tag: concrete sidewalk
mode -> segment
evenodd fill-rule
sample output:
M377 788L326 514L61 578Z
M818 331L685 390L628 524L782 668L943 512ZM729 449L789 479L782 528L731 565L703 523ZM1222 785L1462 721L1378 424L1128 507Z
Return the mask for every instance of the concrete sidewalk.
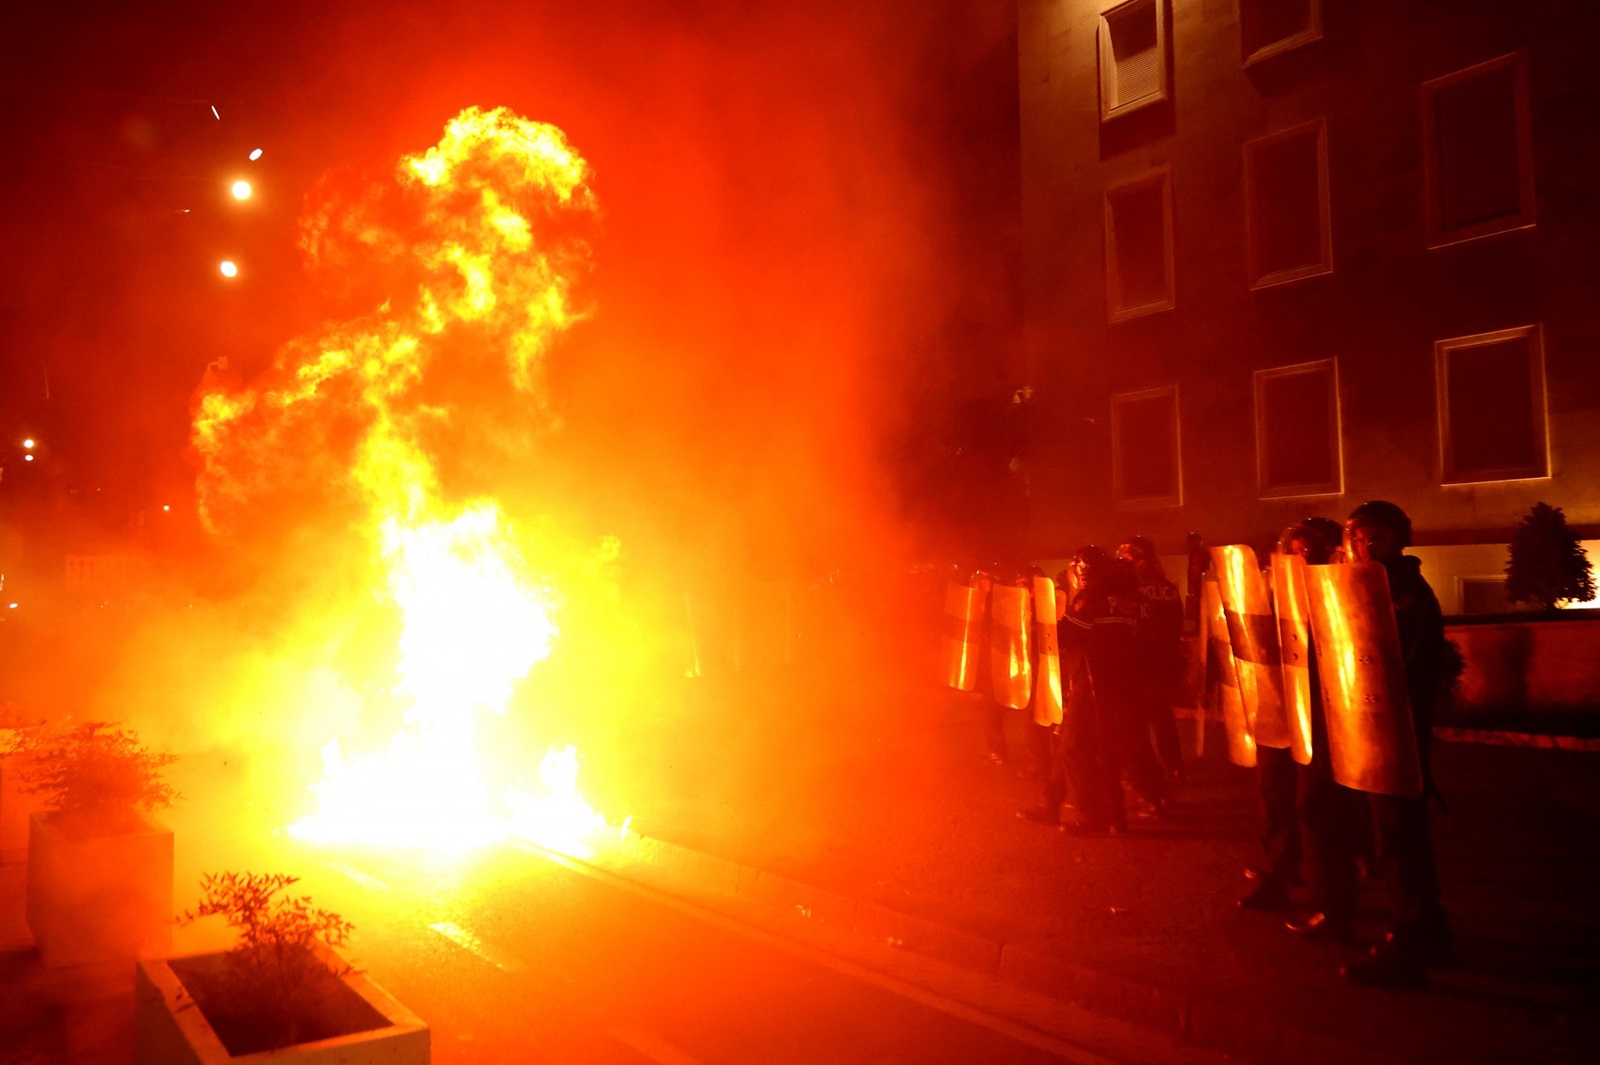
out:
M1081 839L1016 819L1013 813L1037 800L1037 785L1012 769L985 762L976 700L933 689L899 728L833 735L834 766L778 768L782 760L740 745L816 750L815 742L789 730L830 725L749 714L760 726L720 740L724 765L763 766L760 775L685 766L687 786L635 820L629 853L672 872L689 889L760 899L881 942L922 953L1161 1032L1180 1043L1262 1061L1591 1061L1600 1055L1600 1032L1593 1018L1600 964L1600 793L1595 756L1573 752L1445 743L1437 749L1436 773L1453 812L1435 817L1442 881L1458 937L1458 961L1421 992L1379 992L1348 986L1335 970L1354 953L1300 943L1272 916L1239 912L1243 866L1258 860L1252 774L1222 762L1220 735L1212 737L1207 758L1194 761L1171 821L1114 839ZM1361 930L1376 939L1385 925L1383 891L1367 884ZM732 679L708 701L760 702L761 690ZM1022 751L1022 720L1015 714L1013 751Z

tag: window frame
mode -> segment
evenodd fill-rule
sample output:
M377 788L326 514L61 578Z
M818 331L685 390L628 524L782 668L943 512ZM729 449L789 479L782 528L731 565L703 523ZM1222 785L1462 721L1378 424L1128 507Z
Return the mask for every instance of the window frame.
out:
M1333 273L1334 265L1331 220L1331 204L1326 117L1322 117L1249 141L1243 145L1245 183L1245 239L1249 288L1253 291ZM1256 237L1255 205L1257 192L1256 177L1252 163L1253 155L1266 147L1285 141L1306 136L1314 129L1316 139L1319 221L1319 262L1262 273Z
M1108 322L1114 323L1174 309L1176 289L1174 241L1173 198L1169 167L1160 167L1135 179L1107 188L1103 194L1106 297ZM1122 293L1117 268L1117 249L1112 202L1116 195L1157 184L1161 185L1163 264L1166 287L1165 295L1156 301L1119 309Z
M1420 88L1424 173L1424 208L1427 245L1430 250L1537 226L1536 191L1533 154L1527 49L1520 49L1422 83ZM1438 184L1441 177L1434 103L1438 91L1505 67L1513 67L1520 208L1518 213L1444 231L1439 214Z
M1181 398L1179 384L1175 383L1136 391L1114 393L1109 397L1112 453L1112 489L1115 508L1119 510L1138 510L1176 508L1183 505L1183 478L1181 428ZM1120 408L1129 403L1171 396L1174 482L1174 494L1160 496L1126 497L1123 490L1122 419Z
M1321 40L1323 36L1322 0L1309 0L1309 16L1310 26L1305 30L1262 46L1253 52L1246 53L1245 26L1245 0L1237 0L1236 9L1240 35L1241 67L1248 68L1282 54Z
M1441 486L1461 485L1470 486L1517 481L1546 480L1552 478L1551 445L1549 427L1548 399L1542 323L1439 340L1434 342L1437 413ZM1527 467L1509 466L1476 470L1467 475L1455 468L1449 399L1449 356L1452 351L1499 343L1522 337L1528 338L1529 370L1532 386L1534 422L1539 438L1540 463Z
M1171 86L1167 58L1167 0L1124 0L1100 12L1098 17L1097 40L1100 120L1103 124L1121 116L1167 101L1171 96ZM1113 16L1128 9L1143 6L1153 6L1156 25L1156 46L1159 68L1159 91L1133 102L1110 104L1113 72L1115 67L1111 35L1111 21Z
M1337 496L1344 494L1344 474L1342 432L1342 405L1337 356L1289 365L1256 370L1253 374L1258 499L1283 499ZM1266 383L1272 379L1313 374L1327 372L1330 378L1329 399L1330 453L1333 458L1333 481L1274 486L1268 485L1267 415L1265 399Z

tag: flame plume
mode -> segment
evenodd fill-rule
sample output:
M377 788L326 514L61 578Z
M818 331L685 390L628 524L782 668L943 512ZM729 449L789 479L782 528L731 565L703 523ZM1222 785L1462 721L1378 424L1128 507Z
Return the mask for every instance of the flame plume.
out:
M198 480L200 513L208 529L221 534L275 508L321 507L353 513L382 597L401 623L392 694L404 711L398 731L385 751L348 758L337 737L325 746L319 811L292 827L303 838L460 846L498 837L510 829L546 837L604 822L576 796L576 751L552 751L540 769L548 796L490 794L475 726L481 715L502 713L518 684L556 645L559 595L531 570L521 533L494 498L481 494L453 499L445 483L446 455L496 423L477 408L513 397L515 416L548 426L553 422L542 389L541 363L553 340L574 322L572 283L588 266L579 223L596 212L587 166L558 129L500 110L467 109L450 121L438 145L402 159L392 178L349 196L330 196L303 220L302 246L314 270L377 265L392 287L379 311L284 346L270 370L249 390L213 389L199 398L192 443L204 463Z

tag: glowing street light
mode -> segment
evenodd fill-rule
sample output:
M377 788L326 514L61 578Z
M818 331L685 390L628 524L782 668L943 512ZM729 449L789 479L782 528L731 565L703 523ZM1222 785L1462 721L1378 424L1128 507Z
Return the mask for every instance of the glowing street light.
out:
M249 181L241 179L233 182L231 189L231 193L236 200L243 201L249 199L253 193L253 189Z
M238 272L238 268L235 262L231 260L222 260L219 265L219 271L224 277L233 278L237 276Z
M25 449L32 450L35 446L35 440L32 438L25 438L22 443L22 445Z
M255 148L250 152L248 157L250 161L255 161L259 159L263 153L262 148Z
M34 461L35 457L32 453L24 455L24 459L26 462L30 462Z

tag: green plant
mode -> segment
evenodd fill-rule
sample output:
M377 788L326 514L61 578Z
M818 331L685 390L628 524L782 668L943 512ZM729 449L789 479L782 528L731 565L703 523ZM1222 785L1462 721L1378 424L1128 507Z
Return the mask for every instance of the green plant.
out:
M1513 603L1533 602L1550 612L1563 602L1590 601L1596 596L1592 568L1584 549L1568 527L1562 509L1539 501L1532 508L1513 534L1506 567L1508 600Z
M200 904L179 916L182 924L205 916L220 915L241 934L239 944L225 954L225 965L208 981L184 982L233 1054L290 1046L305 1039L319 1022L316 1004L330 983L353 970L347 965L331 970L315 952L318 941L335 948L345 945L353 926L338 914L313 906L310 897L282 895L283 890L299 881L290 875L226 872L202 876Z
M170 806L179 795L163 779L164 768L177 759L173 754L152 752L139 743L135 733L104 722L89 722L60 726L32 726L21 729L13 753L19 757L19 778L23 790L42 796L45 807L88 821L111 823L126 819L135 809L150 812Z

